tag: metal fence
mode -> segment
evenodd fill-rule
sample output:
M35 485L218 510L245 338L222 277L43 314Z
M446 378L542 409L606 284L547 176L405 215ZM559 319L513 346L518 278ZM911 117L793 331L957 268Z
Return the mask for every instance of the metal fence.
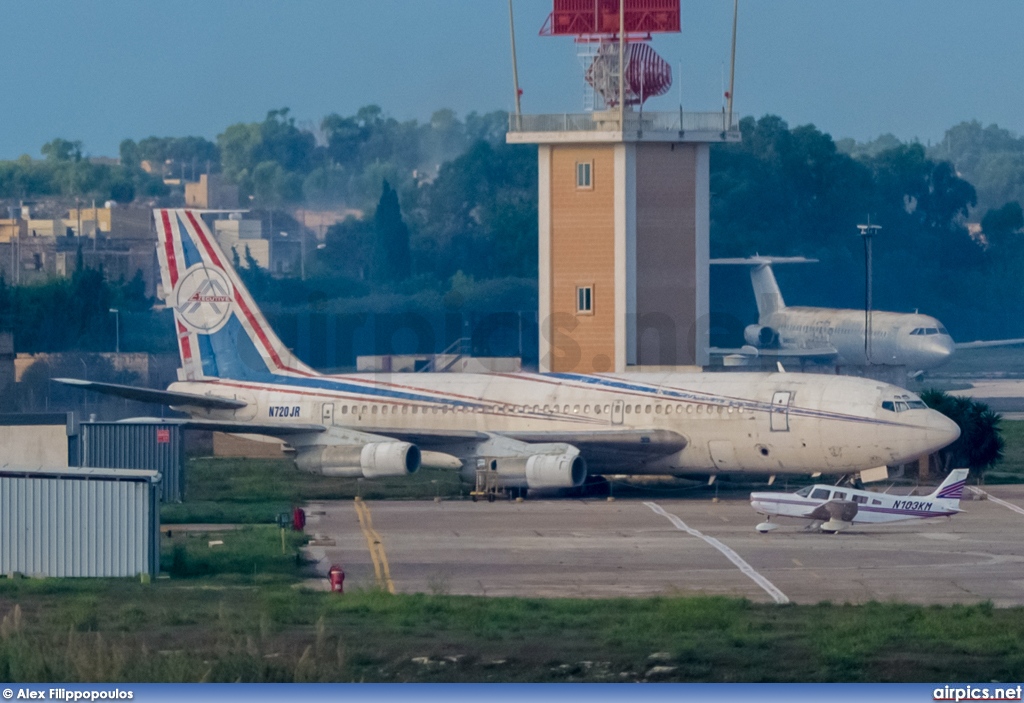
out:
M164 502L182 502L185 488L185 471L183 431L179 426L171 424L118 422L82 422L79 427L79 463L83 466L94 467L155 470L161 474L159 498Z
M157 501L158 472L83 468L15 469L0 468L0 573L21 573L34 576L67 577L131 577L140 574L156 575L159 570L159 507Z
M626 112L623 117L626 132L681 132L684 136L688 132L713 132L724 133L737 138L740 130L736 124L729 125L728 115L724 112L681 112ZM618 111L605 112L509 115L509 132L609 131L620 132L620 120Z

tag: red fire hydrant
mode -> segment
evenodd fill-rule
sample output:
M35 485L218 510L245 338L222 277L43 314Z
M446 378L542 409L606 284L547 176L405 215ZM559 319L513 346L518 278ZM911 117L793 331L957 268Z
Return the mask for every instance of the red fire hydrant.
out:
M345 577L345 573L340 565L334 563L329 570L329 579L332 592L343 593L343 585Z
M303 531L306 521L305 511L299 507L293 509L293 521L292 525L294 531Z

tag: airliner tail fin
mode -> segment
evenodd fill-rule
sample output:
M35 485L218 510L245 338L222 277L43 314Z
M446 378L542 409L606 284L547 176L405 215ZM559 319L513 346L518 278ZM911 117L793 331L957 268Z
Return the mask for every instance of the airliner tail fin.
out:
M772 269L772 264L799 263L814 263L818 260L801 257L779 257L755 255L747 258L730 258L714 259L709 263L725 265L745 265L751 267L751 280L755 295L760 323L765 325L767 316L786 307Z
M294 356L281 342L269 325L198 211L186 209L155 209L154 213L158 237L158 254L161 270L163 295L166 303L173 311L184 380L207 378L223 378L239 380L256 380L275 375L298 376L318 375Z

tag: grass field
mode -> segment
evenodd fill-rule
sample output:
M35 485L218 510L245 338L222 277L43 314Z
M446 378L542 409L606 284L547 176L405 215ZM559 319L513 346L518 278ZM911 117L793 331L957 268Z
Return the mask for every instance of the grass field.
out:
M308 500L351 499L359 495L368 500L381 499L404 500L458 497L465 489L461 486L456 472L422 469L412 476L365 481L354 479L329 478L298 471L289 459L189 459L186 471L186 503L164 505L161 509L161 521L168 524L185 523L235 523L248 524L273 522L280 512L290 512L292 507Z
M215 577L171 579L145 585L130 581L0 580L0 681L130 682L135 681L758 681L852 681L1021 680L1024 676L1024 609L997 610L987 606L925 607L892 604L792 606L759 605L723 598L658 598L602 600L529 600L431 595L397 595L372 590L341 595L292 588L283 573L233 573ZM266 548L280 548L271 534Z

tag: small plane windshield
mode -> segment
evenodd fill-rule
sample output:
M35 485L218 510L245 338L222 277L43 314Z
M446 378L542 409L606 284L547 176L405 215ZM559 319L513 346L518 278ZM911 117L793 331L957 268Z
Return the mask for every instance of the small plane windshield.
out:
M803 497L809 496L814 486L809 486L804 488L803 488L796 492L796 495Z

